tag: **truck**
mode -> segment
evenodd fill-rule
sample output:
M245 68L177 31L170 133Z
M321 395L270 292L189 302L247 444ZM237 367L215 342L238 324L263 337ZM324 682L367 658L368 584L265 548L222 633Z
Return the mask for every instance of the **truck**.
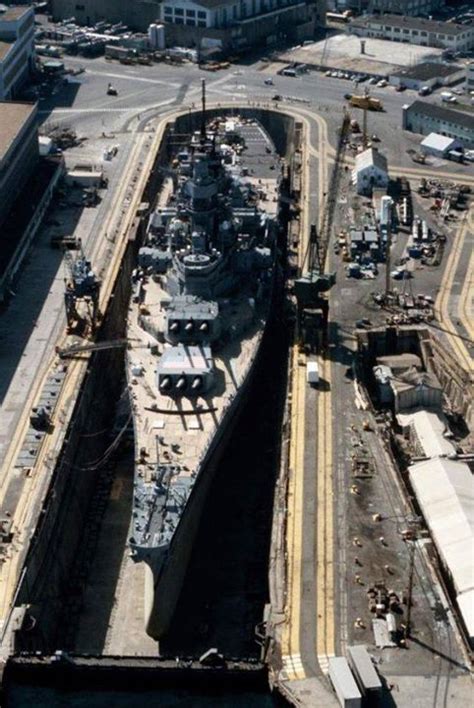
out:
M313 385L317 385L319 382L319 370L318 363L314 361L309 361L306 365L306 379L308 384Z
M342 708L360 708L361 704L362 696L358 688L346 658L342 657L333 657L329 659L329 677L337 697Z
M378 111L384 111L383 105L380 99L374 98L370 96L360 95L356 95L354 94L348 99L351 106L369 110Z
M118 60L132 58L136 54L135 50L126 47L115 45L105 45L105 55L106 59L116 59Z

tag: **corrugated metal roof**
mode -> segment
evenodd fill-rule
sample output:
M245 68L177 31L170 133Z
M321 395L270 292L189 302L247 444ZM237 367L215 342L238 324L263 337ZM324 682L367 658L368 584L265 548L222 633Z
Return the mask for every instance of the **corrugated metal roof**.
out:
M401 413L397 414L397 419L402 428L412 426L416 436L425 456L431 458L442 456L454 455L456 451L452 443L445 437L447 430L447 426L441 416L436 412L422 409L405 414Z
M419 504L437 547L438 551L451 575L457 594L474 589L474 566L472 562L474 546L474 488L472 476L469 466L463 462L441 458L437 458L414 464L409 467L409 476Z
M427 116L452 123L474 131L473 124L473 118L471 113L444 107L436 104L418 100L416 100L411 104L409 105L407 110L409 115L414 114Z
M449 36L462 34L470 32L472 28L461 24L456 24L449 22L440 21L403 15L384 14L382 15L370 15L363 17L359 17L352 21L350 26L360 26L365 27L375 24L382 26L397 27L404 29L418 30L422 31L443 33Z

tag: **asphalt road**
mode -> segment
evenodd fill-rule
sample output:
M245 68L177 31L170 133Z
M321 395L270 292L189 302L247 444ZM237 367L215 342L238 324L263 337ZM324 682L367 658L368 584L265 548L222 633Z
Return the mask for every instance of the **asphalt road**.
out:
M190 108L200 105L201 78L206 78L209 100L234 101L238 103L270 102L275 94L283 96L285 105L308 106L328 120L328 139L334 145L345 105L344 94L363 91L364 83L356 87L350 80L336 79L317 72L310 72L300 77L278 76L276 72L283 65L276 63L266 65L258 61L249 65L232 65L229 69L213 73L202 70L190 63L178 67L162 63L149 66L123 65L115 61L106 61L104 57L92 59L65 57L65 65L70 68L85 67L85 72L69 79L69 83L40 103L40 119L70 124L91 137L102 132L128 130L131 123L144 113L157 115L172 106ZM382 100L385 109L383 113L368 112L368 134L376 133L381 139L380 149L386 152L390 164L413 167L413 163L406 151L418 147L421 137L401 130L402 106L419 98L414 90L396 93L393 87L382 88L370 86L371 95ZM443 170L454 173L471 173L470 167L443 162ZM106 94L108 82L118 90L118 96L114 97ZM435 93L423 100L439 104L439 95ZM362 121L362 111L352 108L352 116ZM272 77L273 85L268 86L263 82Z

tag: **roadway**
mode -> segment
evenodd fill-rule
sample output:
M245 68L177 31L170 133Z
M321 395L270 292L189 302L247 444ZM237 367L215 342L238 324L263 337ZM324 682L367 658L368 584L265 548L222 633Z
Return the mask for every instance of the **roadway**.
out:
M122 238L133 212L134 200L124 214L119 212L130 195L130 177L148 152L147 165L152 154L144 127L145 120L158 117L154 145L158 142L162 120L181 110L191 110L199 99L200 81L204 75L208 84L209 105L267 104L269 108L277 108L270 100L275 92L297 99L278 104L280 109L301 120L305 128L307 151L304 164L304 190L306 197L302 214L300 253L305 252L309 224L321 213L330 164L334 154L335 132L342 118L342 94L348 90L347 82L310 74L302 79L274 76L274 87L263 87L263 80L267 74L259 66L226 71L216 75L200 72L196 67L125 67L100 60L67 59L67 65L86 65L86 72L72 81L77 85L63 89L40 105L42 119L74 126L78 131L98 140L103 132L114 133L125 145L120 161L120 176L109 198L113 208L97 230L97 237L90 243L91 253L107 267L105 282L111 285L120 261ZM339 463L339 445L333 444L342 431L333 429L335 407L332 384L335 374L340 386L344 360L334 361L332 356L320 359L321 377L324 385L318 393L308 390L305 380L305 357L293 351L289 502L288 507L288 596L283 646L284 669L290 682L322 677L327 667L327 658L336 653L340 640L336 625L341 616L335 581L334 498L341 482L334 479ZM407 96L383 90L387 114L370 116L371 125L385 141L389 155L399 162L392 170L415 178L431 175L428 169L414 167L405 154L407 145L413 145L414 136L406 136L400 129L401 106L407 101ZM48 347L35 371L39 383L23 397L23 412L11 445L7 449L1 480L6 479L20 439L26 428L30 407L52 360L50 355L63 321L62 310L58 311L48 337ZM35 488L39 475L34 474L15 520L18 533L27 536L24 519L32 523L38 504ZM4 619L13 594L22 554L17 553L2 573L0 590ZM458 306L461 320L468 331L468 285L461 284ZM442 169L447 177L474 184L474 180L459 165L448 165ZM70 394L82 373L81 362L71 369L64 395ZM461 230L462 244L472 243L472 217L471 213ZM311 684L324 705L330 705L331 698L321 691L324 683ZM108 80L120 90L116 99L104 95ZM447 274L444 292L451 291L455 277ZM448 313L452 304L449 298L440 302L440 310ZM91 143L84 152L100 155L100 150ZM115 231L116 245L111 245L105 237ZM331 340L330 352L341 347L341 342ZM143 184L146 166L140 172L139 185ZM103 307L110 292L105 287Z
M473 312L472 305L473 301L474 233L474 206L465 214L460 224L448 257L435 306L436 315L459 363L470 376L471 383L474 379L474 360L472 355L474 344Z

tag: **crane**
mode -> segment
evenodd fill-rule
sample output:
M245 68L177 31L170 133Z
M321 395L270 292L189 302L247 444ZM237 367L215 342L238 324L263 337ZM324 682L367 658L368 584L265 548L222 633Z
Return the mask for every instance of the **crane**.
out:
M98 306L100 287L100 282L91 268L91 263L87 260L81 247L79 253L74 255L69 251L65 251L64 256L67 275L65 279L65 291L64 295L68 332L75 330L83 332L87 327L93 332L97 323L99 313Z
M295 292L297 303L297 319L298 337L301 343L317 349L322 343L327 327L329 304L327 298L322 295L335 284L335 273L329 273L325 272L328 249L331 235L341 176L341 171L350 124L350 116L347 110L344 110L343 120L339 132L335 160L327 192L321 220L321 227L319 235L316 224L311 224L309 237L302 267L307 272L295 281Z

